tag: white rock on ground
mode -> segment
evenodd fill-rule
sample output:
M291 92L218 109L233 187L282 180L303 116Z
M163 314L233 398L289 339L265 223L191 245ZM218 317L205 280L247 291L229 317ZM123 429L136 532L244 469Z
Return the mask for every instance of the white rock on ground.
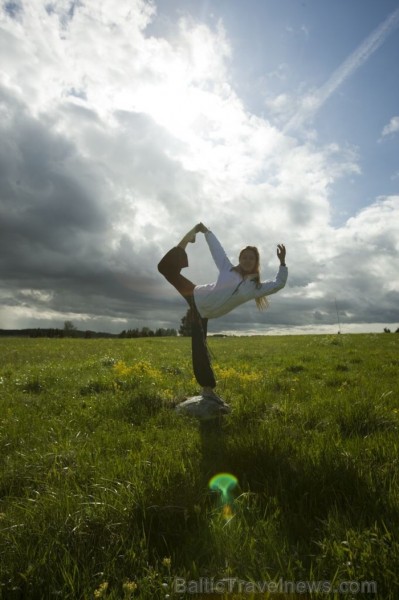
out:
M220 398L216 399L208 396L199 395L199 396L190 397L176 406L175 409L177 411L199 419L201 421L206 421L219 418L230 413L232 408Z

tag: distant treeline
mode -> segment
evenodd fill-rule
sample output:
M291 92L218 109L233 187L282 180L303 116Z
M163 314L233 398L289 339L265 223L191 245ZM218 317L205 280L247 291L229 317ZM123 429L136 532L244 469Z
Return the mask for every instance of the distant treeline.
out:
M76 329L72 330L68 330L55 328L27 328L29 329L11 330L6 330L4 329L0 330L0 336L5 337L23 337L38 338L42 337L49 338L112 338L117 338L118 334L112 334L103 332L85 331L80 331Z
M37 328L14 330L10 330L0 329L0 337L18 337L41 338L83 338L87 339L106 338L127 338L150 337L178 336L176 329L169 329L159 328L154 331L147 327L140 329L133 329L125 330L118 334L114 334L103 332L97 332L88 330L82 331L75 329L41 328Z
M131 329L122 331L118 336L120 338L127 338L150 337L154 337L177 336L177 330L170 328L164 329L166 328L159 328L154 331L147 327L143 327L141 330L137 329Z

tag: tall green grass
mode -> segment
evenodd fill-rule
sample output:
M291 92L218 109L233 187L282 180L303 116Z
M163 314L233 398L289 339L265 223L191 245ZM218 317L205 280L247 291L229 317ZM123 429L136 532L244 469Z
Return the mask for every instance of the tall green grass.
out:
M234 410L222 423L204 426L173 411L174 404L199 391L191 372L190 340L182 338L154 338L130 340L54 340L0 339L0 597L6 599L166 598L185 597L172 591L175 578L186 580L237 578L246 582L329 581L337 589L340 582L376 581L377 594L356 593L356 597L396 599L399 588L399 498L398 462L399 387L399 335L382 335L227 338L210 340L219 392ZM227 517L218 497L207 488L210 477L219 472L232 472L240 482Z

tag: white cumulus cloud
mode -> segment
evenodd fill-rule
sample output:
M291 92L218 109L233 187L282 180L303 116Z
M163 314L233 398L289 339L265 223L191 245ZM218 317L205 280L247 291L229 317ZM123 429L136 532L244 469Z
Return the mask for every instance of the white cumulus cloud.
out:
M322 146L313 141L301 143L267 120L249 112L235 90L231 67L233 49L221 22L212 27L185 17L169 25L167 32L149 33L157 18L156 3L143 0L90 0L86 2L25 0L16 11L2 9L0 25L1 62L0 81L0 195L0 326L50 325L57 319L75 320L93 327L119 331L123 326L177 326L186 306L156 271L157 261L200 219L213 229L234 261L241 246L255 243L261 250L264 278L273 277L277 266L275 245L284 241L288 247L289 286L273 300L271 309L262 316L248 305L211 327L238 330L271 326L291 327L330 322L332 298L337 295L348 303L348 312L362 322L375 317L374 305L391 317L397 305L390 265L382 269L387 252L395 252L394 240L398 239L397 198L384 198L337 230L330 227L331 189L340 178L359 172L358 158L350 149L334 144ZM189 278L206 283L216 274L202 237L189 248ZM290 99L282 96L274 102L276 110L284 110ZM384 221L389 232L383 236Z

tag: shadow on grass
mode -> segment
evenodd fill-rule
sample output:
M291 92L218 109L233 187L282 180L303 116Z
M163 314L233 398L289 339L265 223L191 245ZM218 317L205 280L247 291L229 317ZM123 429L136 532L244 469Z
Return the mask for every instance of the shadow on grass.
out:
M239 480L242 488L257 494L267 503L270 497L276 498L281 511L282 522L286 533L293 543L301 542L310 543L331 513L338 511L346 521L351 523L354 527L367 528L382 520L393 529L399 526L399 509L390 505L380 486L370 484L370 478L359 466L356 458L345 452L336 448L333 443L325 447L315 459L298 451L294 440L290 441L276 439L272 442L266 440L262 443L250 443L250 437L246 438L242 436L239 441L247 440L247 444L226 444L224 448L223 464L225 469L234 473Z

